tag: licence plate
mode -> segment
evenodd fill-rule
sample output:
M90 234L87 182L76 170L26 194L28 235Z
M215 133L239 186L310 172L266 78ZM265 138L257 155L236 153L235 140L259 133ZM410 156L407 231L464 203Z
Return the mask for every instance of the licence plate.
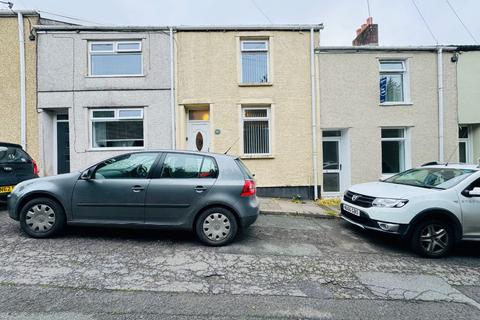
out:
M14 186L0 186L0 194L3 193L11 193L11 190L12 192Z
M343 208L345 211L357 216L360 216L360 210L356 208L349 206L345 204L343 204Z

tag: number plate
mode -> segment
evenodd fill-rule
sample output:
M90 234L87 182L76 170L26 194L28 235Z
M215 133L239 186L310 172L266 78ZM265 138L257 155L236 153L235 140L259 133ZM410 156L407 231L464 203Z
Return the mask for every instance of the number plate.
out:
M357 216L360 216L360 210L356 208L343 204L343 208L345 211Z
M11 193L11 190L12 192L14 186L0 186L0 194L3 193Z

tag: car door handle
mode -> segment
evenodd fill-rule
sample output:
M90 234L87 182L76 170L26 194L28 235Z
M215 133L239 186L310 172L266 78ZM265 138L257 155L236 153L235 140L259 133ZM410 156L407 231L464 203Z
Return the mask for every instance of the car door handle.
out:
M144 190L145 188L141 186L136 185L138 186L133 186L132 189L132 191L137 193Z
M206 187L202 186L197 186L194 188L196 192L200 193L206 191L207 189Z

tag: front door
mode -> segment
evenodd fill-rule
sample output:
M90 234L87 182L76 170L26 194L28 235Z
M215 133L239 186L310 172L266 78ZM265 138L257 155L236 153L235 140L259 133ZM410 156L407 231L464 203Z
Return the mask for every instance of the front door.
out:
M324 193L333 195L341 193L344 188L343 174L344 164L344 157L342 139L342 130L330 130L328 131L323 131L322 135L323 161L323 191Z
M122 155L105 161L97 166L91 176L89 180L79 179L75 186L72 199L73 216L75 221L97 221L106 223L110 222L115 223L144 223L144 213L145 195L150 181L149 176L151 169L157 158L158 153L154 152L145 152Z
M70 161L69 138L69 125L68 114L58 114L56 121L56 136L57 146L56 150L57 160L57 174L67 173L70 172Z
M209 110L190 110L188 115L187 132L187 144L188 150L196 151L209 152L210 148L209 119Z
M480 238L480 197L475 196L467 197L466 198L462 193L459 197L461 202L463 231L464 236L469 237ZM480 179L477 179L466 188L468 190L472 190L476 187L480 187Z

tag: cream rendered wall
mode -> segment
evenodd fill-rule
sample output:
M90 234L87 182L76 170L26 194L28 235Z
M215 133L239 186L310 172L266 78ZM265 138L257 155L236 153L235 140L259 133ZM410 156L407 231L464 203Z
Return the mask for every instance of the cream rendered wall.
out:
M351 148L351 184L373 181L381 177L381 126L409 127L411 136L411 165L416 166L426 162L438 160L438 144L437 71L437 52L413 52L389 53L380 51L363 53L341 52L320 53L319 57L321 129L348 128ZM411 105L379 106L379 62L380 58L392 58L407 59L410 87ZM457 125L455 64L450 62L450 53L444 53L444 63L445 145L445 160L451 156L450 162L458 160L457 149Z
M17 16L0 16L0 116L0 141L21 144L20 117L20 73L19 54L18 21ZM38 161L39 157L38 128L38 117L36 107L36 41L29 41L30 27L28 22L24 16L25 50L26 86L26 120L27 124L26 133L26 150L32 157ZM38 17L34 16L29 16L32 25L38 24Z
M480 51L468 51L466 52L461 52L459 56L458 62L458 104L459 124L480 124Z
M271 132L272 136L272 158L244 158L244 162L255 174L259 186L305 186L313 184L312 166L310 68L310 33L293 31L239 32L232 31L220 32L189 32L181 31L176 34L177 98L177 148L186 148L186 120L185 105L210 104L210 113L211 151L223 153L233 144L230 154L241 155L242 149L241 140L237 141L242 134L241 119L241 104L271 104L272 122ZM247 86L240 86L240 38L254 37L269 38L270 68L271 85ZM220 129L220 135L214 135L215 129Z

